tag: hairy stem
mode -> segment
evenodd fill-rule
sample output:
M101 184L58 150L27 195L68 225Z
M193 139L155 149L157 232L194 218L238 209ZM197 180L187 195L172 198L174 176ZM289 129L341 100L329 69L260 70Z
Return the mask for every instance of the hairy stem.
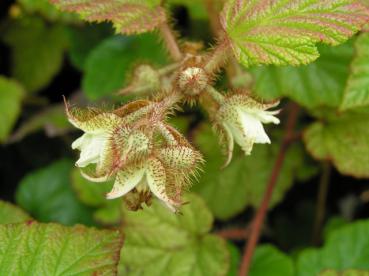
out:
M174 61L180 61L182 58L182 53L178 45L177 41L173 32L169 26L168 23L163 23L160 27L160 32L167 48L170 54Z
M251 263L253 254L256 246L259 239L260 233L268 208L272 195L280 173L285 157L287 151L291 142L291 138L294 134L294 129L296 125L298 117L299 111L299 107L294 103L289 104L289 111L287 123L285 129L285 133L280 149L268 182L267 187L265 192L260 206L257 211L251 224L251 228L249 237L248 241L245 245L244 252L241 265L239 272L239 276L247 276Z
M229 56L229 46L228 42L225 40L217 46L213 51L210 56L204 68L207 73L212 74L219 70L226 62Z
M319 188L317 200L315 220L314 224L312 240L313 244L317 245L320 243L322 226L324 221L326 209L326 204L329 185L330 180L331 168L329 161L325 161L323 164L322 169L323 169L319 185Z

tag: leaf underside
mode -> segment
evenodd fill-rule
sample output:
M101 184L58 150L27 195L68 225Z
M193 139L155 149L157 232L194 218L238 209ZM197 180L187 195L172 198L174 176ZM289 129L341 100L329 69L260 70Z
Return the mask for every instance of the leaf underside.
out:
M122 1L114 0L51 0L49 1L64 11L76 12L85 20L92 22L100 22L107 21L112 22L117 32L125 34L141 33L153 30L166 20L165 12L163 8L159 6L161 0L147 0L143 1L121 0Z
M221 22L228 36L235 55L243 65L248 66L257 64L298 65L310 63L320 56L315 44L320 43L332 45L341 44L358 31L369 19L369 12L367 8L356 1L346 0L252 0L230 0L225 6L221 16Z

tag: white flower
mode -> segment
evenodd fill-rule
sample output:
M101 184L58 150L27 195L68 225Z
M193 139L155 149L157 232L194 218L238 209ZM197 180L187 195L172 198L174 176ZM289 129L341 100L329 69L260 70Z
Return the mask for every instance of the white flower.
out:
M241 146L246 155L252 154L251 153L254 143L259 143L263 144L267 143L271 143L270 139L264 129L263 124L272 123L279 124L280 120L273 115L279 114L279 110L273 111L266 111L270 108L275 107L279 103L265 104L259 103L250 97L245 95L236 94L228 98L225 98L223 103L219 109L216 116L218 125L223 133L227 143L228 158L225 165L228 165L231 159L234 145L234 141Z

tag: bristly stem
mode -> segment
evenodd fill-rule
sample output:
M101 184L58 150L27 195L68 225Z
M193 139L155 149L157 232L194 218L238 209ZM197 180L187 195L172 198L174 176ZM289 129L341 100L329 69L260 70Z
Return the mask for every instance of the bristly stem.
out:
M174 34L167 22L164 22L160 27L160 32L167 48L170 54L174 61L180 61L182 58L182 53L180 49Z
M269 179L268 184L261 203L260 207L259 207L251 224L251 228L249 237L248 241L245 245L244 252L241 265L239 272L239 276L247 276L249 271L252 259L253 254L256 246L259 239L260 233L268 208L271 198L279 176L285 157L287 151L294 135L294 129L296 125L300 107L296 104L292 102L289 106L289 111L287 123L285 128L285 132L284 136L279 152Z
M215 234L225 239L235 240L239 240L241 241L247 239L247 238L249 234L249 229L247 228L232 228L228 229L225 229L217 231L213 234Z
M227 40L225 40L221 43L217 45L213 51L210 56L204 68L207 73L212 74L219 70L226 62L229 56L229 44Z
M324 161L322 165L322 173L319 185L318 197L317 198L316 213L314 225L313 232L312 240L313 244L317 245L320 243L321 239L321 233L322 227L324 220L326 211L326 204L328 191L330 180L331 169L331 165L328 161Z

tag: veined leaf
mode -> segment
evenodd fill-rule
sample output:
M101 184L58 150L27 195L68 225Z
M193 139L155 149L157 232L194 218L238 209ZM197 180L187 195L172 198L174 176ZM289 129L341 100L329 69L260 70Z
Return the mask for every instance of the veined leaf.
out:
M125 244L121 252L120 275L135 275L150 276L173 275L189 276L226 275L229 268L230 257L225 241L214 235L209 234L213 220L212 216L203 201L198 196L190 195L185 198L190 202L181 208L182 215L175 214L170 211L156 199L150 207L144 207L144 210L133 212L127 212L124 217Z
M319 59L312 63L305 66L294 67L292 66L262 66L249 68L254 80L253 91L260 97L264 99L270 100L286 96L297 102L301 105L310 109L322 107L328 107L337 108L341 104L347 79L350 71L349 67L353 54L353 50L352 43L346 43L336 47L331 47L324 45L318 49L321 54Z
M0 275L112 275L116 275L117 265L119 258L119 252L122 245L122 238L118 231L102 230L98 230L80 225L72 227L67 227L55 224L44 224L30 221L26 223L0 225Z
M112 22L117 32L127 34L147 32L153 30L166 20L165 11L160 5L160 0L90 0L50 0L50 2L56 5L63 10L71 12L77 12L84 19L91 22L98 21L96 22L110 21Z
M316 43L320 42L332 45L337 45L344 42L361 28L369 19L369 12L367 8L356 1L350 0L276 0L272 1L266 0L229 0L226 4L222 13L221 22L229 38L235 55L243 65L248 66L255 64L297 65L310 63L319 57L319 53L316 47Z
M358 177L369 177L369 113L365 110L361 112L350 112L342 114L336 114L331 118L327 118L325 121L313 123L304 133L304 141L309 152L316 158L322 160L331 160L339 171L343 174L352 175Z
M299 255L297 263L297 276L325 275L324 272L328 269L343 271L349 269L355 269L369 271L369 220L363 220L338 229L330 234L324 246L320 249L306 249ZM345 276L354 275L363 276L367 274L344 274L329 274L333 276L341 275Z
M363 106L369 105L369 33L362 33L355 43L356 55L351 65L351 73L349 77L343 99L341 106L341 109L348 109Z
M20 208L19 207L7 202L0 200L0 224L4 224L17 223L24 222L31 219L31 217Z

